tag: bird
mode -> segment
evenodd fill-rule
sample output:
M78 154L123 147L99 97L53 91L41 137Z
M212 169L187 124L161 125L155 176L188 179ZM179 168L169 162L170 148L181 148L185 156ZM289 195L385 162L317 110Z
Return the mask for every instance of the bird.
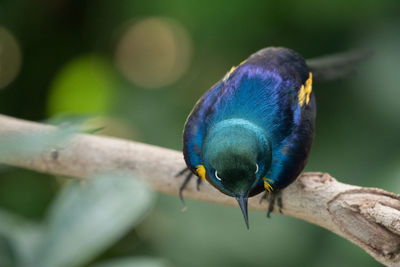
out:
M237 66L230 69L225 76L207 91L197 102L185 122L183 134L183 153L187 168L183 169L177 177L190 170L180 188L179 194L183 202L182 193L193 175L198 176L198 189L201 181L206 181L222 193L235 198L241 210L247 228L249 228L248 215L248 198L264 192L263 198L270 195L270 202L267 217L273 209L276 198L281 212L282 205L280 192L297 178L306 165L314 137L316 110L316 101L312 86L314 78L322 81L338 79L352 72L355 65L369 54L363 51L350 52L306 61L300 54L291 49L282 47L267 47L251 55Z

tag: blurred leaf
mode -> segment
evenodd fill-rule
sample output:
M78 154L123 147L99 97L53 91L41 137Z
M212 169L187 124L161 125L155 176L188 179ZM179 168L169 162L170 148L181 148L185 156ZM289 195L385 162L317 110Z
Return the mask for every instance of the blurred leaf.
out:
M57 75L53 83L49 97L48 110L51 116L58 113L96 113L108 111L113 99L113 89L117 88L112 66L103 57L94 55L84 55L71 61L62 68Z
M35 132L33 133L25 132L18 134L13 133L6 135L2 135L0 138L0 156L10 157L10 155L17 154L18 156L22 155L31 156L40 153L46 149L53 149L60 146L64 142L68 140L74 133L94 133L104 128L102 127L94 127L88 128L84 123L94 116L80 115L65 115L63 116L56 116L46 121L46 123L57 126L58 128L50 132ZM0 171L3 169L2 165L0 165Z
M10 266L10 260L17 266L30 266L39 246L40 246L43 234L43 229L41 225L32 223L16 215L7 212L3 210L0 210L0 266ZM4 261L9 262L9 264L4 264Z
M104 126L92 127L88 127L88 123L99 117L100 116L96 116L85 114L68 114L62 113L55 116L54 116L50 119L45 122L56 126L57 126L61 128L74 129L76 129L77 132L82 133L93 134L104 129L106 127Z
M105 129L105 127L96 127L98 128L87 129L82 131L83 133L92 134L96 133Z
M37 154L41 152L46 149L51 149L58 146L62 143L69 139L77 130L74 126L69 128L60 128L56 130L49 132L44 133L42 132L38 132L32 133L26 132L18 134L13 133L6 135L2 135L0 138L0 157L9 157L15 154L19 156L24 155L29 156Z
M0 163L0 174L5 173L8 171L12 169L12 168L11 166Z
M74 181L64 189L50 210L48 218L48 230L45 235L43 245L36 259L36 266L46 267L61 266L78 266L88 261L97 255L125 234L130 228L138 223L151 206L153 199L153 195L143 183L131 177L104 175L82 182Z
M168 262L162 259L153 258L145 257L139 257L135 258L126 258L114 260L110 260L103 263L97 264L91 267L164 267L171 266Z
M57 126L63 128L77 128L77 129L81 128L84 123L90 119L93 118L93 115L87 114L76 114L64 113L60 113L56 115L51 117L51 118L44 121L45 123Z
M15 264L13 258L13 254L8 242L3 238L0 235L0 266L14 266Z

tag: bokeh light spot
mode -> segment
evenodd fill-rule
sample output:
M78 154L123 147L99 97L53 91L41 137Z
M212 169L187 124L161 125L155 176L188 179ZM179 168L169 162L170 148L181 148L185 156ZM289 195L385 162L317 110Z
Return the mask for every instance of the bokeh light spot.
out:
M22 60L21 50L17 41L11 33L4 27L0 26L0 89L4 88L8 85L15 79L19 72L21 66Z
M52 84L48 101L48 112L50 116L61 113L77 113L81 114L92 113L106 113L111 107L114 94L113 91L117 86L115 76L111 65L106 60L99 56L91 55L86 55L75 59L65 65L57 74Z
M147 88L159 88L170 84L174 82L182 76L188 68L191 56L192 47L192 43L188 33L182 25L174 20L166 18L146 18L128 26L122 35L117 45L115 55L116 65L125 77L130 81L137 85Z

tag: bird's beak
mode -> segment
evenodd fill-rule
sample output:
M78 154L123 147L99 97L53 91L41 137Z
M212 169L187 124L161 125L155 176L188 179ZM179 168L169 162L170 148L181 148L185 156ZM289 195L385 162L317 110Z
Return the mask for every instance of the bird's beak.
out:
M248 216L248 196L246 195L240 195L236 197L237 200L241 209L242 213L243 214L247 229L249 229Z

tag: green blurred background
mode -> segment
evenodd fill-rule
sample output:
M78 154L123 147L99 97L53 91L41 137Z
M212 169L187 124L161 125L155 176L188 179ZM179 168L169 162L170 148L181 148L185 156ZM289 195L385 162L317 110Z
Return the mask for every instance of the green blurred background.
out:
M375 55L361 66L357 74L344 80L314 86L318 108L316 138L306 170L328 172L342 182L385 189L400 194L400 90L399 86L400 64L400 1L343 0L333 1L187 1L183 0L147 1L13 0L0 0L0 113L29 120L42 121L62 115L93 115L87 124L91 127L106 126L99 134L111 135L180 150L182 129L185 119L198 98L233 66L239 63L252 53L266 46L283 46L291 48L308 58L358 47L373 47ZM245 230L239 209L188 200L189 211L181 212L182 207L177 197L159 195L154 208L141 223L91 262L126 256L147 256L165 259L174 266L381 266L362 250L343 239L316 226L291 218L274 214L269 221L262 212L250 212L251 230ZM63 179L30 171L2 166L0 170L0 208L35 221L43 219L49 205L63 185Z

